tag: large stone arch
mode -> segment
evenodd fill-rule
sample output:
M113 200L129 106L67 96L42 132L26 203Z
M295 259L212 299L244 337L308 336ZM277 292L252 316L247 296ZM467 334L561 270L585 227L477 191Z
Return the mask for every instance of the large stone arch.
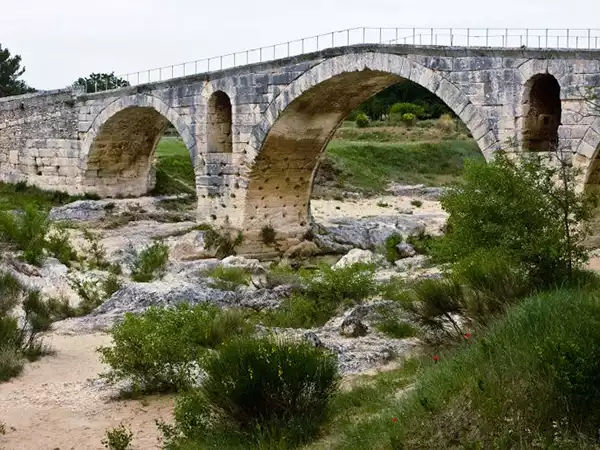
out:
M175 127L190 153L192 164L196 158L196 145L194 135L183 118L173 109L157 98L150 95L139 94L118 98L103 109L96 117L83 140L82 149L82 165L81 170L85 192L95 193L103 197L126 196L138 196L146 193L154 186L154 173L152 169L152 160L155 149L169 122Z
M487 119L456 86L436 72L408 58L399 55L380 53L351 53L329 59L313 67L287 86L267 108L260 123L256 126L246 150L249 167L247 174L248 186L245 195L243 221L239 225L250 238L266 225L271 225L281 238L300 238L309 225L309 203L314 173L321 153L344 118L365 100L389 86L407 79L426 88L443 100L467 126L488 161L499 147L497 135Z

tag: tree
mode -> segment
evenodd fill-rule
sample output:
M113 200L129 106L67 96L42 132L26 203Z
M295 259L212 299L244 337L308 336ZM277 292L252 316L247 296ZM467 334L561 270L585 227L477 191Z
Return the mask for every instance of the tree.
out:
M73 83L73 86L80 86L84 87L86 93L90 93L131 86L130 83L126 80L115 75L113 71L110 73L92 73L87 77L82 77Z
M17 79L25 73L25 67L21 67L21 55L16 55L12 56L9 50L0 44L0 97L16 95L22 94L35 91L35 90L27 85L25 81Z

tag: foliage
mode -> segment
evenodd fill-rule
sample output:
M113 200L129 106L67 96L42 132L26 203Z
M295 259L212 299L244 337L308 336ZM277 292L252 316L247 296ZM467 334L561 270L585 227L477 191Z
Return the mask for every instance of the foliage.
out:
M69 241L69 236L67 232L64 228L59 228L48 234L45 240L45 246L49 254L55 257L63 264L70 267L71 261L77 260L78 254L71 245Z
M456 127L456 124L454 118L449 114L443 114L438 120L436 126L437 124L437 127L447 132L453 131L451 130Z
M370 121L366 114L362 113L359 113L356 117L355 122L357 127L360 128L365 128L369 126L370 122Z
M422 206L423 204L424 203L420 200L418 200L414 199L416 200L411 200L411 205L416 207L418 208Z
M136 254L131 269L131 279L138 282L148 282L163 276L168 262L169 251L169 247L161 242L156 242L141 251L140 253Z
M25 260L31 264L40 265L44 258L45 237L50 225L49 217L47 212L37 210L33 205L27 205L22 213L17 213L0 211L0 239L10 242L23 251Z
M413 325L405 321L400 320L397 316L390 315L381 320L376 323L376 329L387 336L396 339L403 339L415 336L417 331Z
M404 241L403 236L397 233L393 233L385 239L384 246L384 253L387 261L392 263L399 259L399 253L396 247Z
M39 210L48 210L53 207L63 205L76 200L95 197L91 195L79 196L71 196L63 192L57 191L45 191L33 186L29 186L24 183L16 183L16 184L0 182L0 211L9 211L23 209L27 206L32 206Z
M428 118L424 107L423 106L411 103L395 103L390 107L389 112L390 115L396 115L402 117L407 114L411 114L413 116L413 120L416 118L420 119L424 119Z
M106 431L106 438L101 442L104 446L106 448L110 450L127 450L132 448L131 445L133 438L133 433L127 428L123 424L118 427Z
M80 302L76 309L68 314L72 316L78 316L87 315L103 303L107 298L106 294L102 289L101 282L99 279L91 277L82 277L74 275L70 275L67 279L70 286L77 294L80 298Z
M251 279L250 275L243 268L237 267L224 267L220 265L207 274L214 280L211 284L213 288L229 291L235 291L239 287L248 285Z
M126 80L115 75L114 72L109 73L92 73L86 77L81 77L73 83L73 86L79 86L84 87L86 93L91 93L104 91L119 88L130 86L130 83Z
M376 293L377 287L374 278L374 267L370 265L356 264L343 268L334 269L326 265L322 265L316 272L300 271L301 288L292 293L276 310L265 313L265 321L268 325L285 327L306 328L322 325L328 320L344 305L359 303Z
M318 432L326 418L331 401L337 390L339 378L336 359L333 355L306 343L298 343L270 338L236 339L223 346L215 357L210 358L206 366L206 378L199 389L187 393L178 399L175 409L176 428L181 435L180 439L202 444L202 448L230 448L226 442L243 442L252 447L268 442L274 448L294 448L312 439Z
M243 237L242 233L224 229L219 232L215 231L213 227L207 224L201 224L195 228L198 230L204 231L204 240L208 249L216 249L216 257L220 259L236 254L235 248L243 243ZM234 238L231 233L236 233Z
M40 332L48 330L52 322L52 311L45 302L43 302L38 291L31 291L22 286L14 276L7 273L0 273L0 381L5 381L19 374L23 367L23 359L34 360L49 352L39 337ZM12 312L18 305L22 306L24 316L21 322Z
M416 235L412 235L407 237L406 242L411 245L418 254L428 255L431 253L432 249L435 244L440 238L432 236L423 231Z
M406 113L401 116L401 119L404 124L410 126L414 125L416 122L416 117L414 114L410 113Z
M8 48L3 48L0 43L0 97L4 97L9 96L23 94L36 91L28 86L25 81L19 79L25 72L25 67L21 67L21 55L16 55L12 56Z
M261 239L263 243L267 245L271 245L275 244L276 240L276 232L273 227L269 224L262 227L261 232Z
M83 249L86 256L86 264L88 269L99 269L103 270L108 268L110 265L106 259L106 249L100 242L98 234L92 232L84 228L83 232L83 236L87 246Z
M465 171L465 182L448 192L442 199L443 208L450 213L447 233L434 253L439 259L456 260L468 256L481 249L499 248L507 252L516 260L525 265L536 285L545 286L571 278L574 272L587 259L582 243L587 231L586 223L590 219L597 201L587 193L577 193L575 189L576 171L562 164L551 164L547 159L532 155L513 161L503 154L498 154L494 160L487 165L469 162Z
M102 361L110 366L110 370L102 376L112 383L124 380L131 380L134 391L151 392L161 392L189 388L194 382L194 375L207 355L207 350L216 348L236 335L246 335L250 333L250 327L241 314L236 311L223 311L212 305L199 305L191 307L186 304L181 304L171 309L151 308L139 315L127 313L123 322L114 326L111 332L114 343L113 347L103 347L99 349Z

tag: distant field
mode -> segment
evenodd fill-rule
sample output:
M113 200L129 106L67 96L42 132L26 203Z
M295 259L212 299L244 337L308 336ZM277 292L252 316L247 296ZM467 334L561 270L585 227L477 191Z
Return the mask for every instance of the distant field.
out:
M167 195L183 193L195 194L195 177L193 167L189 153L182 140L178 138L168 137L163 137L159 143L156 150L156 186L152 193L156 195Z

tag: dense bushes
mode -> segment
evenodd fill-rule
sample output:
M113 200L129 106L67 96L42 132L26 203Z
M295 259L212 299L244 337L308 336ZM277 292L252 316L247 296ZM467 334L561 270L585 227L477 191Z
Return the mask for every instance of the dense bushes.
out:
M356 117L355 122L357 127L360 128L364 128L369 126L370 122L369 118L363 113L359 113Z
M228 291L234 291L238 289L238 287L248 285L251 279L250 275L244 268L238 267L224 267L220 265L207 274L212 278L211 286L217 289Z
M141 282L148 282L153 280L153 279L162 277L165 271L168 260L169 250L168 246L160 242L155 242L136 255L131 268L131 277L134 281Z
M359 303L376 293L377 287L374 278L374 267L362 264L356 264L343 268L334 269L325 265L313 272L305 271L300 272L301 282L301 287L282 303L279 308L266 314L265 322L273 326L300 328L308 328L321 325L331 318L344 305Z
M112 333L114 346L99 349L102 361L110 366L110 370L103 376L110 382L130 380L134 391L153 392L176 390L189 387L193 381L199 364L206 356L208 349L213 349L235 336L250 333L249 326L241 314L235 311L222 311L217 307L206 305L191 307L186 304L182 304L172 309L151 308L141 315L126 314L124 321L113 328Z
M536 286L547 286L571 278L575 270L587 257L581 244L586 230L585 224L593 213L596 199L586 194L578 194L575 190L575 172L564 165L550 164L548 160L531 156L514 161L500 153L495 160L486 165L468 162L464 176L466 182L447 193L442 199L443 208L450 213L447 233L434 253L440 259L453 261L466 257L481 249L499 248L506 252L525 267Z
M39 333L49 329L54 318L55 312L52 307L43 301L38 291L30 291L23 287L16 278L9 274L0 273L0 381L5 381L20 373L25 359L35 360L49 351L39 337ZM18 305L22 306L24 315L22 323L12 312Z
M202 448L248 448L265 444L270 448L293 448L311 439L318 431L327 414L329 403L336 391L338 380L337 362L334 356L307 343L295 343L268 338L237 339L223 346L215 356L209 359L205 366L206 376L200 388L185 394L178 399L175 410L176 427L171 432L172 439L202 443Z

